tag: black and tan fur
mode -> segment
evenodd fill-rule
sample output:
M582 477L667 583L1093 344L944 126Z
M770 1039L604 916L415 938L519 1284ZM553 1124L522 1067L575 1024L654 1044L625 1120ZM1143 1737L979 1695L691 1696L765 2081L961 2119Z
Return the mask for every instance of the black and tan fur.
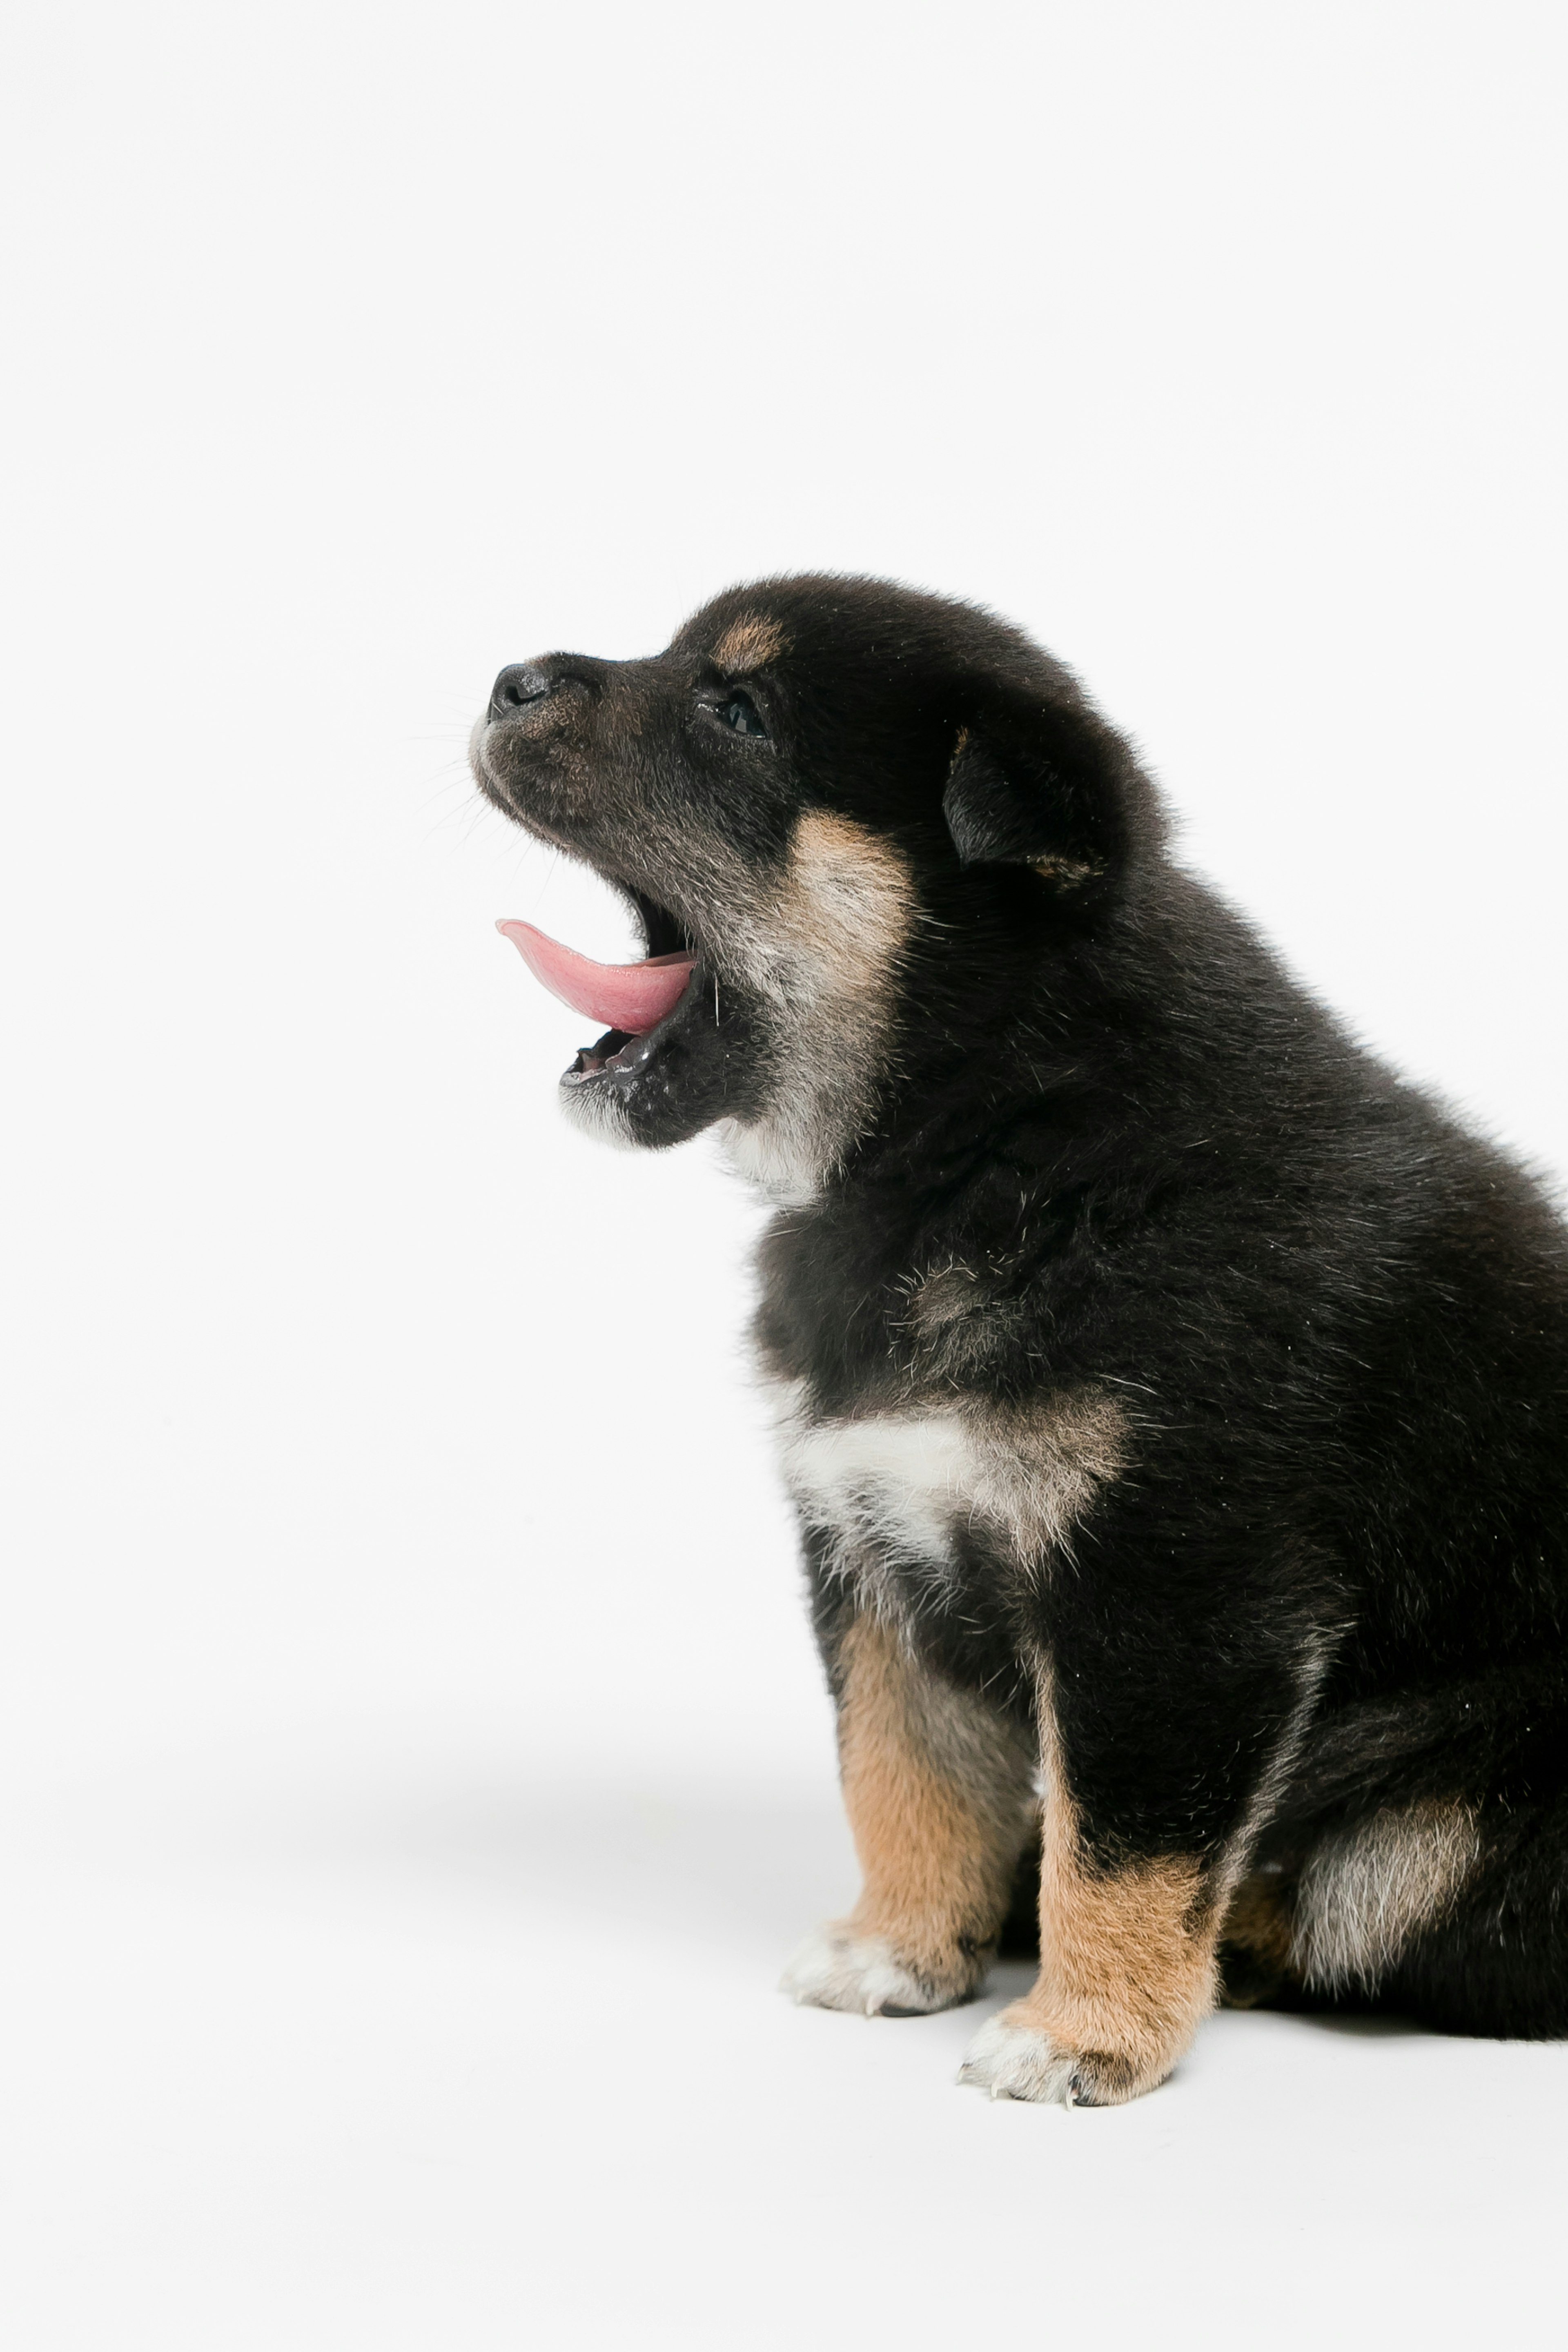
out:
M729 592L641 663L555 656L503 673L473 741L480 787L508 814L608 876L638 909L650 951L696 950L686 996L647 1038L603 1037L562 1081L573 1115L614 1140L660 1147L717 1127L731 1157L778 1205L762 1250L756 1348L774 1393L821 1645L839 1709L843 1788L866 1878L856 1912L805 1947L785 1979L802 2000L895 2014L962 2001L979 1988L1019 1885L1039 1884L1037 1984L975 2037L965 2074L997 2094L1099 2104L1160 2083L1216 2000L1389 2005L1457 2032L1555 2037L1568 2030L1568 1241L1531 1180L1356 1048L1237 917L1168 858L1159 802L1131 752L1059 664L982 612L871 582L805 577Z

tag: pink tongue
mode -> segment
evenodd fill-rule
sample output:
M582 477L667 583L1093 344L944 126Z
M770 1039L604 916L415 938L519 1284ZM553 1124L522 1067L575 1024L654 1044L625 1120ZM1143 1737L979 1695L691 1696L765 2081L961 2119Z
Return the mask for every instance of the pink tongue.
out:
M666 954L626 965L606 965L592 961L521 920L502 920L496 929L511 940L535 976L555 995L582 1014L634 1035L647 1032L672 1011L684 991L696 959L686 951Z

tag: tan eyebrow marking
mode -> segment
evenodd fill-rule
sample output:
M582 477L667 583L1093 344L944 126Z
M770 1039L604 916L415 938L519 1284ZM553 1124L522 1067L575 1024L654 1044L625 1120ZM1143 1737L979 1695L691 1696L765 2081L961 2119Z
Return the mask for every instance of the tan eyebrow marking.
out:
M777 622L761 615L743 615L729 625L712 648L711 660L725 671L745 671L758 668L776 658L784 649L786 640Z

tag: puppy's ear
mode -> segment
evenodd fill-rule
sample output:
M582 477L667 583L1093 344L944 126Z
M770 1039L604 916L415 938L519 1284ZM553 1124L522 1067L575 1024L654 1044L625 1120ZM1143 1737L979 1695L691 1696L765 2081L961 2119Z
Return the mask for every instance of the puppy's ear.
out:
M1135 846L1158 838L1159 825L1152 792L1122 740L1088 706L993 697L985 700L958 730L942 800L942 812L962 865L1028 865L1062 888L1075 888L1120 871Z

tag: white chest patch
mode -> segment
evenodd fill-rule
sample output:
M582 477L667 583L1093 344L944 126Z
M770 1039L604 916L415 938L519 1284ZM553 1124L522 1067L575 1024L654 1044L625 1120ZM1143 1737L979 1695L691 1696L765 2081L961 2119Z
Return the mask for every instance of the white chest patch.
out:
M960 1533L983 1533L1007 1551L1023 1570L1041 1573L1069 1543L1072 1528L1125 1458L1126 1417L1110 1397L1079 1390L1011 1410L971 1401L958 1405L839 1420L812 1419L792 1395L782 1417L782 1454L785 1479L805 1522L829 1538L836 1570L881 1591L892 1569L940 1582L952 1570Z

